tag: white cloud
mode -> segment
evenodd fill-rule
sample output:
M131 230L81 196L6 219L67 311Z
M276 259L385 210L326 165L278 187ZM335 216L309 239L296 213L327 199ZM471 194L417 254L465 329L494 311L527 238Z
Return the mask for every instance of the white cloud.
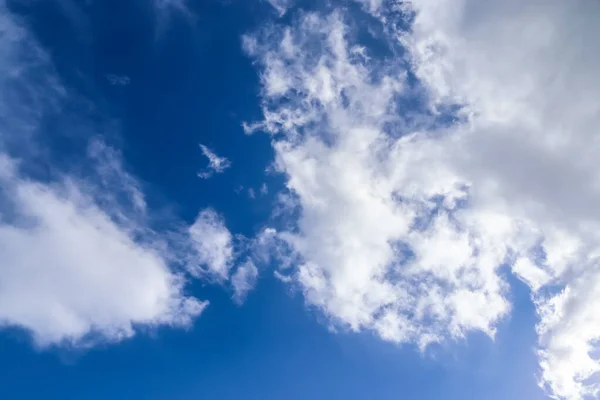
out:
M239 304L243 302L250 291L254 289L258 275L258 270L251 260L247 260L246 262L238 266L236 271L231 278L231 284L234 291L233 298L235 302Z
M2 285L0 292L0 325L15 325L31 331L37 345L44 346L67 342L73 345L88 345L99 341L117 341L134 335L136 326L154 326L161 325L188 326L208 303L183 295L184 277L169 270L162 243L151 240L151 235L135 220L124 217L116 203L100 206L95 191L90 192L90 182L79 182L68 179L55 184L48 184L25 178L18 171L18 167L4 155L0 183L3 190L0 230L0 278ZM139 205L140 198L131 199ZM124 189L138 193L134 188Z
M227 158L218 156L210 149L204 145L200 144L201 150L204 156L208 158L209 164L205 170L198 173L198 177L203 179L207 179L211 177L216 173L221 173L231 166L231 162Z
M272 251L271 242L268 247L266 242L271 239L268 234L259 235L251 241L241 235L232 235L226 226L223 217L214 210L208 208L201 211L194 222L189 228L189 243L187 238L179 238L184 242L183 246L185 255L183 259L188 271L195 277L200 277L217 282L223 285L229 284L233 291L232 298L240 306L255 285L259 272L254 263L267 263ZM247 254L248 258L243 263L239 263L242 254Z
M495 272L504 258L503 243L485 243L480 232L469 232L456 220L461 200L467 197L469 191L452 171L443 171L434 154L442 149L427 141L424 135L408 135L396 141L386 130L386 124L398 122L393 100L405 90L403 74L396 70L375 77L364 57L346 42L347 28L340 14L334 13L325 19L310 13L296 27L267 35L280 38L277 43L254 39L254 54L264 67L265 122L254 126L275 133L276 167L288 177L287 186L302 209L296 228L278 233L279 238L289 244L302 260L294 273L295 281L301 286L308 302L319 307L335 321L354 330L373 329L384 338L398 342L414 342L422 346L447 336L460 337L473 328L493 335L496 321L508 312L509 306L503 296L505 285ZM279 91L272 90L272 81L287 83ZM430 250L434 245L445 253L435 257ZM423 229L415 229L418 219L429 225Z
M46 158L49 151L38 142L38 134L44 134L42 121L48 116L59 118L64 108L61 103L72 95L60 83L49 57L37 44L24 26L19 24L0 0L0 283L0 327L17 326L29 332L38 347L67 344L86 347L102 342L114 342L133 336L138 330L162 325L188 327L208 304L185 294L185 276L170 265L180 257L173 253L169 242L160 238L150 225L151 218L139 182L123 169L119 154L99 141L91 141L84 165L68 164L72 167L67 174ZM91 122L78 119L78 133L95 130Z
M354 330L371 329L387 340L424 345L477 330L493 335L499 320L510 311L505 284L498 271L506 262L531 289L541 317L538 327L541 383L553 397L574 400L596 394L597 388L590 379L600 368L597 356L600 320L596 317L600 276L598 272L600 181L597 132L600 121L599 79L596 71L600 58L594 51L600 6L594 2L535 1L524 3L514 0L503 2L417 0L400 6L392 2L361 2L384 23L390 47L399 36L429 101L429 110L416 111L401 105L415 99L415 92L405 81L405 59L380 58L356 41L340 12L325 17L308 13L290 27L273 29L263 36L245 37L245 50L259 61L262 71L265 121L247 126L249 130L265 130L273 135L277 169L287 177L287 186L300 211L296 226L278 233L301 259L290 276L303 291L308 302L322 309L333 320ZM393 9L416 14L410 31L398 30ZM435 122L458 104L460 108L451 127ZM412 114L429 112L416 120Z
M369 12L377 15L380 11L383 4L385 0L354 0L365 7Z
M208 274L220 279L224 280L228 279L230 270L234 259L234 247L232 235L226 227L221 216L212 209L205 209L199 213L194 223L189 227L189 233L195 253L195 257L189 267L191 273L197 276Z
M228 283L233 291L232 299L238 304L242 304L250 291L254 288L259 272L254 263L267 264L273 247L268 234L259 235L251 241L240 235L232 235L226 226L222 216L212 209L208 208L201 211L194 222L189 228L189 243L184 244L186 256L184 261L189 272L196 277L201 277L218 282L223 285ZM242 254L247 254L248 258L242 263L238 263ZM183 238L183 242L187 242L187 238Z
M600 56L591 50L599 31L596 21L600 15L600 4L593 2L534 1L525 3L512 1L491 4L474 1L450 2L417 1L412 3L417 13L412 34L403 38L412 53L418 75L431 91L434 105L451 102L463 103L470 114L468 129L455 129L457 143L449 160L454 168L471 183L479 204L498 210L515 221L535 227L539 249L528 252L521 248L522 257L513 264L513 271L531 286L541 319L538 329L540 340L541 383L554 397L574 400L596 395L599 389L590 378L600 370L595 343L600 339L600 320L594 317L599 304L595 294L600 282L597 257L599 246L597 213L600 195L597 155L598 149L597 132L600 121L599 79L596 72Z

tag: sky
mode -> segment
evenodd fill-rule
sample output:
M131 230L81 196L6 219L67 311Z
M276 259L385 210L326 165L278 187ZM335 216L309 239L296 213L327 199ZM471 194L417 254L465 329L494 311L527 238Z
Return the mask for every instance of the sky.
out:
M467 399L586 400L600 398L600 167L598 163L600 115L599 34L600 3L590 0L539 0L490 2L463 0L0 0L0 398L5 399Z

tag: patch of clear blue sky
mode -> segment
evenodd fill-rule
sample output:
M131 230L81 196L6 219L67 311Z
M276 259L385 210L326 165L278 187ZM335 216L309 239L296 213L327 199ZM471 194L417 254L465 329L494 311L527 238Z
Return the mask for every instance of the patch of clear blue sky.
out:
M306 308L300 294L293 295L266 270L243 306L235 306L226 290L195 283L190 292L212 303L190 331L164 329L140 334L128 341L83 352L64 349L36 351L22 333L12 329L0 331L0 399L264 399L499 399L544 399L535 382L536 361L533 352L535 315L525 287L509 277L514 313L500 325L495 342L475 333L459 343L430 348L424 356L411 346L398 347L381 341L369 333L330 332L318 312ZM64 115L47 123L46 143L52 150L52 163L76 158L91 135L100 135L122 150L127 168L144 182L152 204L173 206L175 214L191 222L200 208L211 206L224 215L230 231L251 236L269 217L274 191L282 187L282 178L264 175L273 155L267 135L245 136L240 122L260 119L258 73L241 51L240 36L276 19L277 15L265 2L246 0L217 1L203 0L189 1L194 20L171 12L160 31L149 1L126 0L14 2L10 9L23 16L52 58L64 83L90 102L92 111L77 101L63 113L78 115L85 109L97 131L73 131ZM231 169L208 180L199 180L195 174L206 165L197 144L202 143L233 162ZM242 186L258 190L263 183L269 184L270 195L254 200L234 190ZM109 76L128 77L126 84L112 85ZM318 2L304 2L301 6L315 9ZM293 18L293 9L282 21Z

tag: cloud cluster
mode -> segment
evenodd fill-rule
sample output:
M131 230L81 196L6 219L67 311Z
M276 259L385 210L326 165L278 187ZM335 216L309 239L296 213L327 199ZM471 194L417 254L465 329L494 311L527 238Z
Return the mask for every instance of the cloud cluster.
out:
M365 11L382 21L378 38L395 54L390 56L361 42L346 13L302 14L290 25L243 38L245 49L261 65L264 122L247 126L248 130L264 130L273 135L277 169L284 174L298 217L293 227L276 233L278 241L283 241L301 261L286 276L303 290L307 302L321 309L333 322L354 330L371 329L387 340L425 345L478 330L493 335L499 320L511 311L500 269L507 266L530 287L540 316L539 333L540 383L553 397L576 400L599 393L592 376L600 370L596 343L600 336L600 320L597 315L600 276L598 272L600 181L597 162L600 109L597 52L593 52L600 7L596 2L533 1L524 3L514 0L485 4L477 0L448 1L418 0L409 3L362 1Z
M301 210L296 227L278 234L302 258L292 278L302 288L308 302L320 308L334 320L354 330L373 329L383 338L398 342L415 342L421 347L449 336L458 337L475 328L493 335L495 322L508 312L509 306L503 295L505 286L496 271L506 256L501 236L466 229L472 221L460 221L459 216L469 195L469 185L453 172L444 168L435 155L443 149L425 133L402 134L389 129L402 125L396 103L406 90L405 75L401 69L371 64L363 46L348 43L349 30L340 12L324 17L314 14L305 14L293 28L268 33L269 40L262 42L260 37L246 37L245 48L263 64L264 105L265 121L253 128L262 128L275 134L276 168L287 176L287 186ZM487 213L486 218L502 218Z
M201 211L194 222L189 228L189 240L186 263L187 269L193 276L200 277L223 284L228 282L233 292L232 299L238 304L242 304L250 291L255 287L259 272L252 260L251 253L244 262L240 262L242 255L247 252L247 247L257 247L256 240L250 241L252 245L248 246L248 240L240 235L235 236L230 233L225 224L223 217L210 207Z

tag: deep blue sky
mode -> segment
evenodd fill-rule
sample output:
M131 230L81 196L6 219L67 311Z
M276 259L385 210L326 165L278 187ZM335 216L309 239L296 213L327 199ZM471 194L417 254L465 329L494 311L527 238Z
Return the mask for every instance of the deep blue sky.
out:
M370 333L332 332L322 316L305 305L302 297L265 272L243 306L234 305L227 290L197 282L190 291L212 303L188 331L165 328L137 335L120 343L83 350L60 348L36 350L26 335L8 328L0 332L0 399L217 399L463 399L543 399L533 373L537 367L533 351L535 314L524 285L512 279L514 313L501 324L495 341L475 333L463 341L430 348L424 355L411 345L395 346L381 341ZM268 135L245 135L240 123L260 119L258 72L241 49L241 35L277 19L277 14L265 1L190 1L193 19L174 12L159 15L139 0L105 0L75 3L57 1L11 2L12 11L23 17L50 55L64 84L93 103L92 112L105 140L121 150L127 169L143 182L150 204L159 208L167 204L185 221L192 222L199 210L210 205L222 213L231 232L252 236L270 216L273 194L282 186L282 178L264 173L273 158ZM46 142L55 163L76 159L91 133L66 133L62 122L48 122ZM217 179L201 180L195 175L207 164L197 144L204 143L233 162L233 167ZM255 201L236 189L241 186L258 191L263 182L269 185L270 194ZM129 85L111 85L107 75L128 76ZM79 112L77 103L70 112Z
M0 340L0 348L3 394L6 399L229 399L451 399L469 400L490 399L544 399L530 372L537 365L531 349L535 336L532 329L522 329L531 323L533 311L524 300L515 302L519 311L501 327L495 343L483 336L471 335L466 342L432 349L424 356L409 346L401 348L383 342L369 334L330 333L304 305L300 296L290 296L276 280L265 278L243 306L237 308L223 293L198 290L212 300L211 305L190 331L160 330L151 335L139 335L131 340L85 352L62 350L35 352L27 341L15 334L4 333ZM516 283L518 296L526 291Z

